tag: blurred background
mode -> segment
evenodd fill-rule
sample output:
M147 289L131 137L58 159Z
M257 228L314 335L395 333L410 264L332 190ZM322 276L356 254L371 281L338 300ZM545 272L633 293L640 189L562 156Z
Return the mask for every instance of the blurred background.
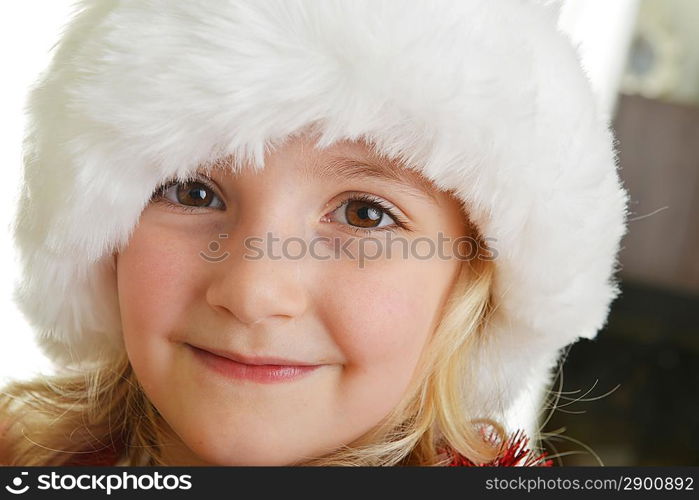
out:
M608 109L618 144L621 177L631 196L629 231L622 242L621 265L622 294L613 304L608 323L595 340L581 340L570 349L554 389L561 392L556 412L547 411L545 431L552 434L545 444L551 454L560 453L562 465L699 465L699 29L699 2L692 0L642 0L628 3L624 11L618 10L618 45L607 45L609 51L624 54L618 71L609 71L606 81L598 75L601 104ZM570 34L582 41L599 39L594 27L589 31L579 22L596 8L601 19L606 7L584 0L568 7Z
M551 399L542 419L546 450L562 465L699 465L699 172L699 29L699 1L693 0L562 0L560 27L574 41L597 96L599 110L611 121L618 142L620 175L631 196L629 229L620 252L622 295L613 303L608 323L595 340L581 340L569 349L553 389L558 399ZM28 88L48 62L50 51L70 13L70 0L26 0L2 4L0 19L0 52L5 69L0 96L1 156L8 191L0 199L0 218L7 236L0 240L0 314L5 328L0 332L0 385L10 378L23 378L52 371L50 364L36 349L30 329L10 299L18 267L9 233L19 191L24 101Z

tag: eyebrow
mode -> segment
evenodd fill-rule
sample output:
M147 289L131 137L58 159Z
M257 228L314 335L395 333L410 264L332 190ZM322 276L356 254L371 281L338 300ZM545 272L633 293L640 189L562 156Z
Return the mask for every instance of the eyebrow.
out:
M433 192L435 188L429 180L416 171L409 171L407 167L401 167L365 159L359 160L343 156L334 156L327 160L320 160L305 167L304 174L307 179L314 178L324 180L333 180L339 177L348 180L364 179L371 178L390 181L399 185L399 189L411 196L422 198L428 197L434 204L440 205Z

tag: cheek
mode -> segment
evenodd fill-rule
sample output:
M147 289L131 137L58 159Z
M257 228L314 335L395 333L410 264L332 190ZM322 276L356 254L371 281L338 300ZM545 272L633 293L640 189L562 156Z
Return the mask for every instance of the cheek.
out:
M380 408L388 403L395 406L408 385L424 346L434 329L450 284L453 270L451 266L439 263L403 261L394 263L381 262L363 269L346 270L341 280L342 285L326 291L325 296L331 298L326 313L337 342L345 356L348 390L355 394L364 394L366 398L365 405Z
M342 332L342 337L339 341L350 360L356 364L370 364L375 366L377 361L394 362L400 365L400 360L410 361L404 357L418 348L426 334L425 307L418 307L418 298L406 289L396 287L384 282L372 280L371 285L367 282L347 286L342 292L337 294L336 299L341 300L344 306L338 308L341 312L338 316L338 322L342 323L335 329Z
M207 263L197 257L202 245L197 238L187 238L146 223L139 225L125 250L119 254L117 261L117 274L118 292L124 340L130 360L145 386L156 375L159 368L168 365L167 357L171 351L162 347L168 339L168 335L175 331L178 325L185 324L182 320L201 298L205 287L205 270L202 265Z

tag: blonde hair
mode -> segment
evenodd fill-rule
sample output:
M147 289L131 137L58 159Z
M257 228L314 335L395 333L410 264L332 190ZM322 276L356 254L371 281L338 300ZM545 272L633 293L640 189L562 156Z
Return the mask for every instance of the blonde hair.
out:
M373 430L358 440L326 456L311 458L301 465L444 465L451 457L445 450L453 450L475 463L488 463L501 454L507 437L504 428L493 420L475 418L464 405L463 393L470 385L468 369L465 365L466 353L477 346L492 309L491 289L494 265L492 261L479 258L460 261L460 268L437 327L428 342L403 401ZM87 456L110 448L127 465L164 465L162 444L166 442L167 424L145 394L125 354L117 360L106 360L89 370L14 382L5 387L0 398L0 426L7 425L4 439L0 439L0 450L4 450L7 465L62 465L82 454ZM484 439L482 425L488 426L497 439Z

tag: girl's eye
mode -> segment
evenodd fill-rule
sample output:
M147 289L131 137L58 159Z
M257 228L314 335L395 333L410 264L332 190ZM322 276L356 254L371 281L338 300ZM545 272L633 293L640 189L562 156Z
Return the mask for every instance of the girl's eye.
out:
M156 193L156 200L161 199L178 206L178 208L189 211L199 208L206 208L223 209L225 206L213 187L203 180L191 180L189 181L176 181L166 185Z
M380 199L366 194L354 195L347 199L330 213L334 219L343 224L348 226L350 230L359 233L369 234L375 231L381 231L394 230L398 228L408 229L408 223L393 210L387 203Z

